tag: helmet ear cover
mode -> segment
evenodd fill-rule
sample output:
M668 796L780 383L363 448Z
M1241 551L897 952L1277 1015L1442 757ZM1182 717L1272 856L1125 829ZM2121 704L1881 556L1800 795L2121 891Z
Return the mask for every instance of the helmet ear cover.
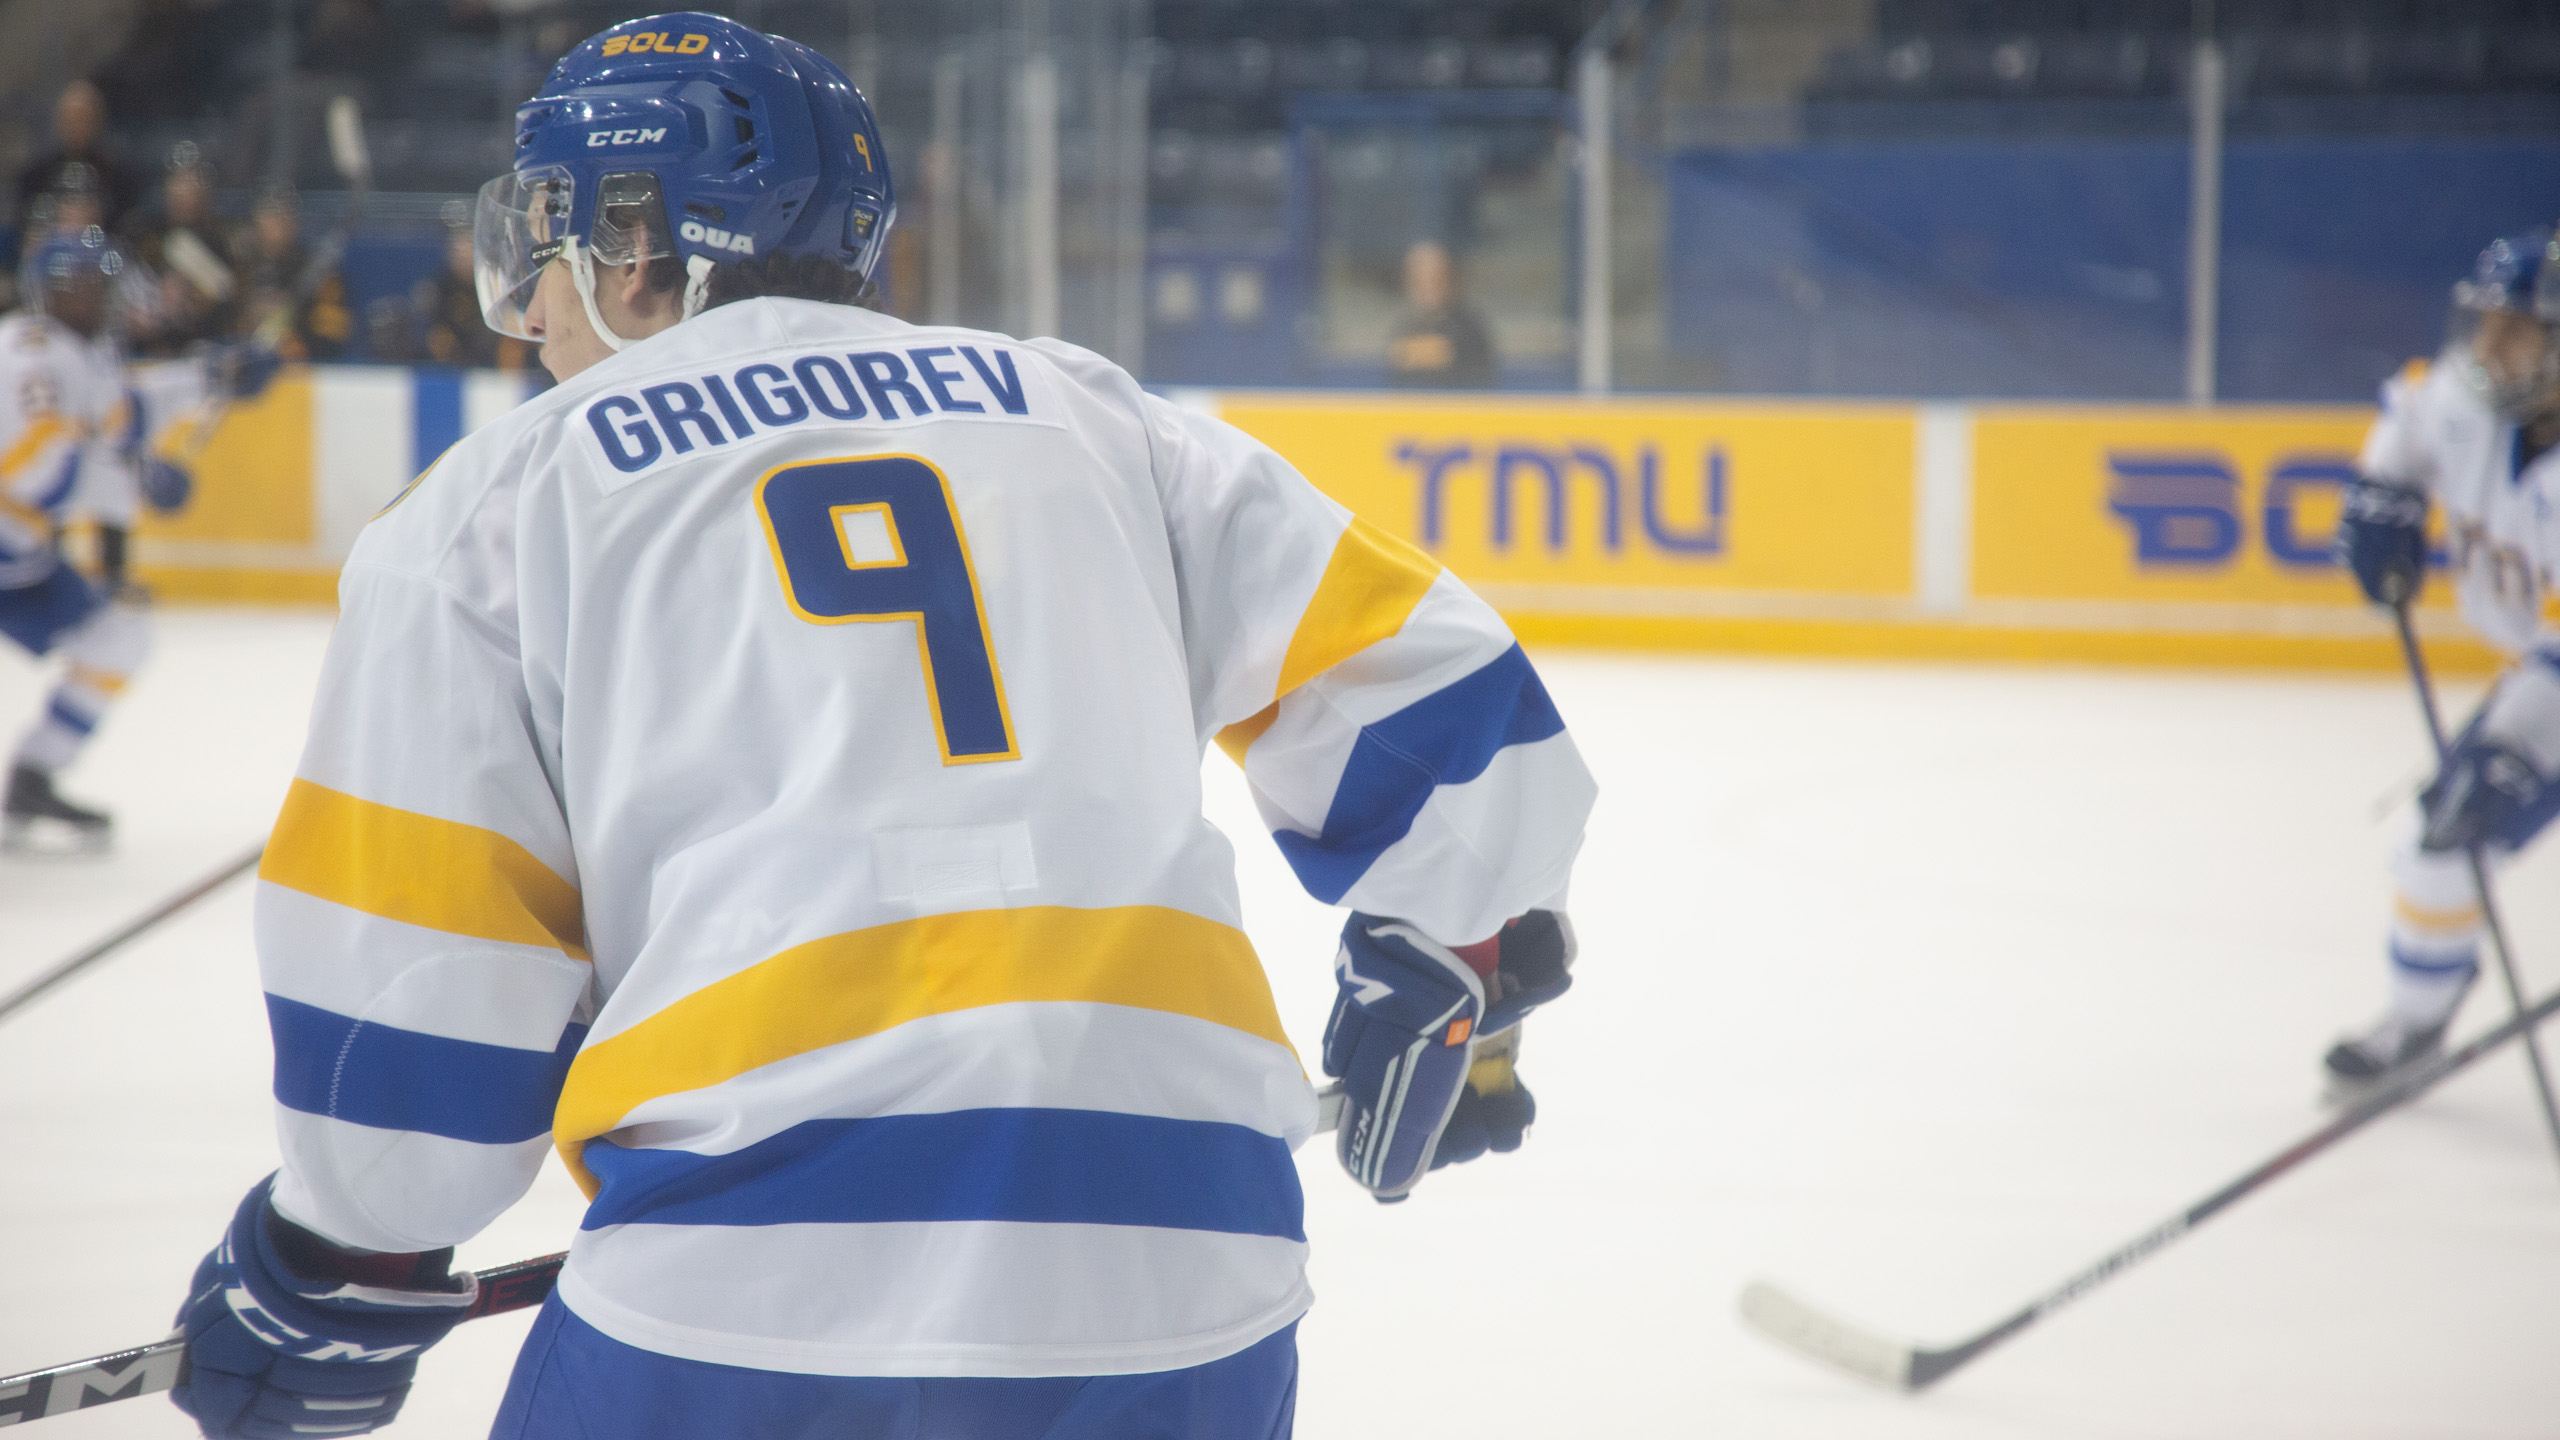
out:
M674 231L669 224L661 186L654 171L635 170L609 173L600 179L595 216L587 243L597 262L616 265L675 257Z

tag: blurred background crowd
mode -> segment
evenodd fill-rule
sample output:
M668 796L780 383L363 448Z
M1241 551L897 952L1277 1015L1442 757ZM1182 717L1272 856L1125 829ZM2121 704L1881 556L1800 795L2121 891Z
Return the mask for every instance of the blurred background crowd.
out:
M1574 388L1782 394L2352 401L2440 337L2446 287L2487 239L2560 215L2560 0L965 0L737 0L736 18L807 41L844 64L878 104L902 191L882 304L905 317L1072 338L1163 384ZM99 223L132 241L154 290L143 353L254 331L301 359L524 367L530 357L479 326L468 277L469 196L509 163L510 115L561 51L635 7L539 0L0 0L0 160L15 172L9 249L48 227ZM368 188L331 151L331 109L353 107L371 164Z

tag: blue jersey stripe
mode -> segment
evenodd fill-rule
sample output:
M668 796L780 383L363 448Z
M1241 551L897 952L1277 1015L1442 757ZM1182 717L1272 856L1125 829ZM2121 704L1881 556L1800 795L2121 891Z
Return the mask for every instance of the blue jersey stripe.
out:
M628 1223L723 1225L977 1221L1130 1225L1304 1238L1297 1171L1285 1142L1241 1126L1084 1110L1000 1108L930 1114L807 1121L739 1151L717 1156L589 1141L583 1159L602 1186L581 1225L588 1230Z
M69 705L58 693L49 700L46 710L47 718L81 736L92 734L100 717L85 714Z
M61 463L51 484L30 502L33 508L49 514L67 500L79 477L81 466L81 450L75 446Z
M1282 830L1274 838L1304 886L1317 900L1336 903L1389 847L1406 836L1435 787L1468 783L1482 774L1500 749L1547 739L1563 731L1563 722L1524 652L1516 644L1484 667L1361 731L1340 779L1320 836Z
M439 1037L355 1019L270 994L266 998L276 1055L274 1095L287 1108L377 1128L420 1132L482 1144L515 1144L548 1133L559 1090L588 1027L569 1025L555 1051L543 1052Z

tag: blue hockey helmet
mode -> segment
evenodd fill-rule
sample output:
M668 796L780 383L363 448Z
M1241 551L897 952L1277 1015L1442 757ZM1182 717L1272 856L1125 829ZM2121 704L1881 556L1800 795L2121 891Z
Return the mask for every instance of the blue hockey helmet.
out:
M2537 287L2554 234L2549 227L2539 227L2493 240L2478 256L2471 274L2454 286L2453 297L2457 307L2477 312L2504 311L2533 316L2536 312Z
M24 270L30 294L67 289L89 277L112 282L125 273L128 262L119 247L100 226L92 225L76 231L58 231L44 238L28 255Z
M54 232L29 249L22 262L20 273L21 290L35 310L71 320L84 306L68 299L70 293L91 283L99 287L107 306L78 316L74 328L87 329L121 320L121 311L136 308L137 297L131 293L140 277L117 243L95 224L76 230Z
M2454 374L2500 415L2519 420L2538 416L2560 406L2560 329L2544 302L2560 300L2551 283L2560 266L2549 263L2554 233L2548 228L2536 228L2493 240L2480 254L2470 274L2452 288L2453 311L2445 357Z
M567 263L596 332L615 349L623 345L595 309L592 265L680 259L687 277L682 314L688 319L702 308L710 269L719 263L782 254L820 256L867 279L879 261L895 211L894 190L874 115L842 70L806 46L707 13L679 12L623 22L590 37L559 60L537 96L518 109L514 170L482 187L475 219L475 271L484 317L493 330L528 339L523 320L539 272L555 257Z

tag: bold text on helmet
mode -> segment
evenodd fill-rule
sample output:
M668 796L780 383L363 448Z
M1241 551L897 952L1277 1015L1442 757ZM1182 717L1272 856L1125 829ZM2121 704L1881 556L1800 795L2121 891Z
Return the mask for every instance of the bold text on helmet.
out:
M690 33L679 36L665 32L643 32L633 35L611 37L605 43L601 55L608 57L624 54L656 53L682 55L699 54L708 48L710 38L705 34Z
M589 148L658 143L664 141L668 130L664 127L642 129L601 130L589 132L586 143Z

